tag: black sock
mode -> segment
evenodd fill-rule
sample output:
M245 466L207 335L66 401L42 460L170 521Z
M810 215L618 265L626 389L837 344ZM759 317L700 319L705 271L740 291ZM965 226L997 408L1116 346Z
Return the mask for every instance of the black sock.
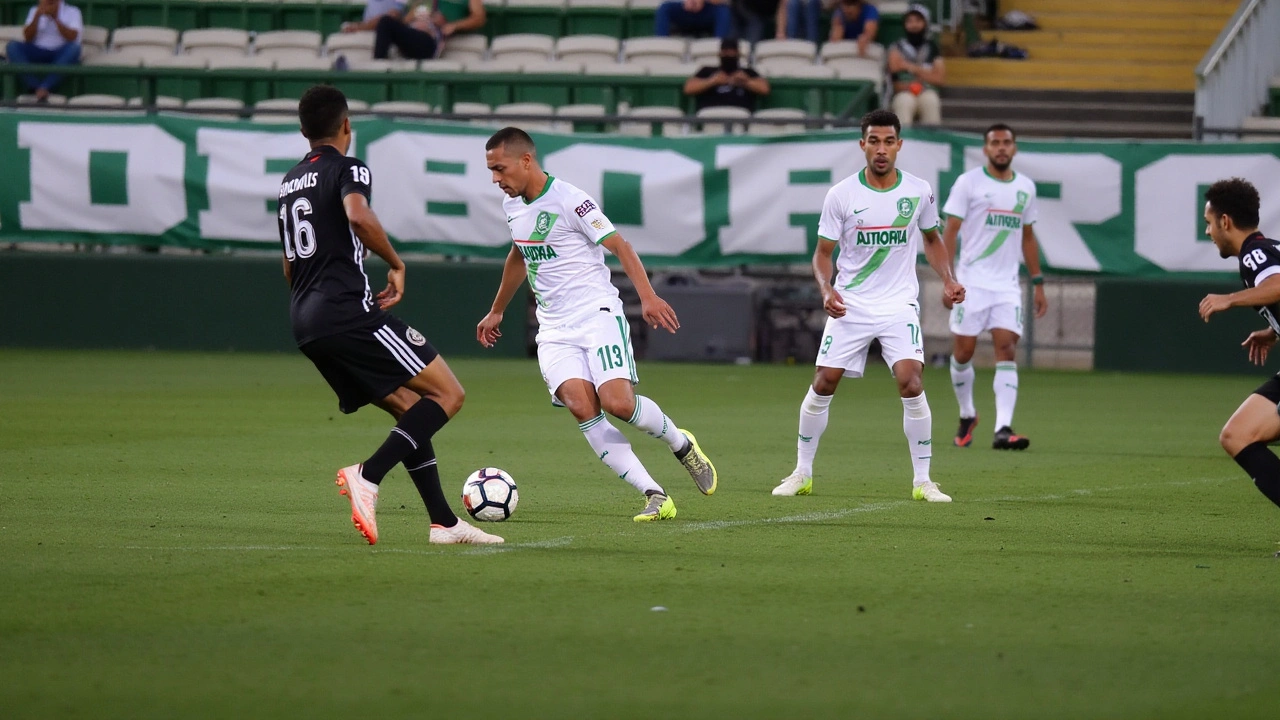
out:
M375 484L379 484L391 468L403 461L423 444L428 443L434 434L447 423L449 418L443 409L435 402L427 398L422 398L406 411L381 447L364 463L361 474L367 480Z
M426 507L432 523L446 527L452 527L457 524L458 520L445 497L441 487L435 454L430 441L425 441L405 458L403 462Z
M1233 458L1249 475L1254 481L1255 486L1269 499L1276 505L1280 507L1280 459L1262 442L1257 442L1247 446Z

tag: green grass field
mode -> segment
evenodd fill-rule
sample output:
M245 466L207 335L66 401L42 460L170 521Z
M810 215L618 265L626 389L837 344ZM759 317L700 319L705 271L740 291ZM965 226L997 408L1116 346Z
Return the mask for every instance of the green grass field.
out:
M565 411L551 408L534 362L453 362L469 394L467 406L436 440L447 490L455 497L467 472L484 465L503 466L519 481L522 503L511 522L490 526L510 543L499 550L428 545L428 521L403 468L383 483L378 547L363 544L332 481L335 468L362 460L384 438L390 420L374 409L347 418L310 364L298 356L4 351L0 364L0 718L448 717L453 718L1276 718L1280 702L1280 516L1216 445L1217 430L1259 379L1023 372L1016 428L1034 439L1026 454L999 454L985 447L991 428L990 370L979 374L980 440L969 450L950 447L956 406L944 370L926 373L935 429L934 478L957 500L948 506L912 502L900 404L887 372L845 384L834 403L810 498L773 498L768 490L793 467L797 411L810 368L641 364L642 391L697 435L722 475L717 495L703 498L662 445L627 428L641 456L678 502L679 518L650 526L631 523L641 499L596 460Z

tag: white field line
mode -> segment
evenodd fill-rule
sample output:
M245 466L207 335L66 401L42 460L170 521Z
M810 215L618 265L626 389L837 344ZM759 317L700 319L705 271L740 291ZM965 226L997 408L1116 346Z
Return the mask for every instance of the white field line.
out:
M864 504L856 507L767 518L707 521L663 526L677 533L712 531L751 526L822 522L839 519L858 514L892 510L910 505L917 501L904 500ZM1034 496L1000 496L967 500L962 499L959 504L1041 502L1083 497L1097 494L1194 486L1227 482L1232 478L1201 478L1199 479L1087 489L1064 490L1059 493ZM511 544L478 546L461 551L453 550L424 550L408 548L376 548L368 552L391 554L426 555L460 554L465 555L492 555L523 549L552 549L568 547L575 541L575 536L563 536L546 540ZM128 545L122 549L163 552L331 552L363 549L355 546L340 546L326 547L255 545L233 546L152 546ZM634 531L608 534L614 536L641 534Z

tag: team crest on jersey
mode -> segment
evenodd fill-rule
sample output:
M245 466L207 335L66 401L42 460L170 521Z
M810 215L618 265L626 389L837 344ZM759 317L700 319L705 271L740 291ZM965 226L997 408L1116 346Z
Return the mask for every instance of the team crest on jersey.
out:
M901 198L897 204L897 209L901 217L910 218L914 210L914 205L909 198Z
M606 226L603 220L598 218L592 220L590 224L594 228L598 230L605 230Z
M536 219L535 226L535 232L544 235L549 232L551 225L551 215L545 211L539 213Z
M424 346L426 342L425 337L419 332L411 327L406 330L406 337L411 344L418 346Z
M1016 195L1017 199L1017 204L1024 207L1029 199L1029 194L1023 191L1018 191Z

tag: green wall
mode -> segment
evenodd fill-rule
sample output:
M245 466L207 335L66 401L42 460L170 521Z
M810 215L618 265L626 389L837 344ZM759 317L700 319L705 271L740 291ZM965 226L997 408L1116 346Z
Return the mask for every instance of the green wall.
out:
M1095 340L1095 368L1102 370L1152 371L1255 374L1262 377L1277 370L1275 360L1261 368L1249 364L1246 353L1240 345L1251 331L1266 328L1266 322L1251 309L1237 308L1213 316L1207 324L1198 315L1199 302L1208 294L1226 294L1243 289L1238 279L1226 277L1220 281L1098 280L1097 285Z
M267 257L120 255L0 252L0 347L103 348L190 350L296 351L289 326L289 297L279 259ZM503 321L503 343L486 352L474 340L474 327L490 306L501 272L501 265L408 263L405 298L392 312L425 334L444 355L525 356L527 290L522 288ZM366 267L375 293L385 286L385 265L371 260Z

